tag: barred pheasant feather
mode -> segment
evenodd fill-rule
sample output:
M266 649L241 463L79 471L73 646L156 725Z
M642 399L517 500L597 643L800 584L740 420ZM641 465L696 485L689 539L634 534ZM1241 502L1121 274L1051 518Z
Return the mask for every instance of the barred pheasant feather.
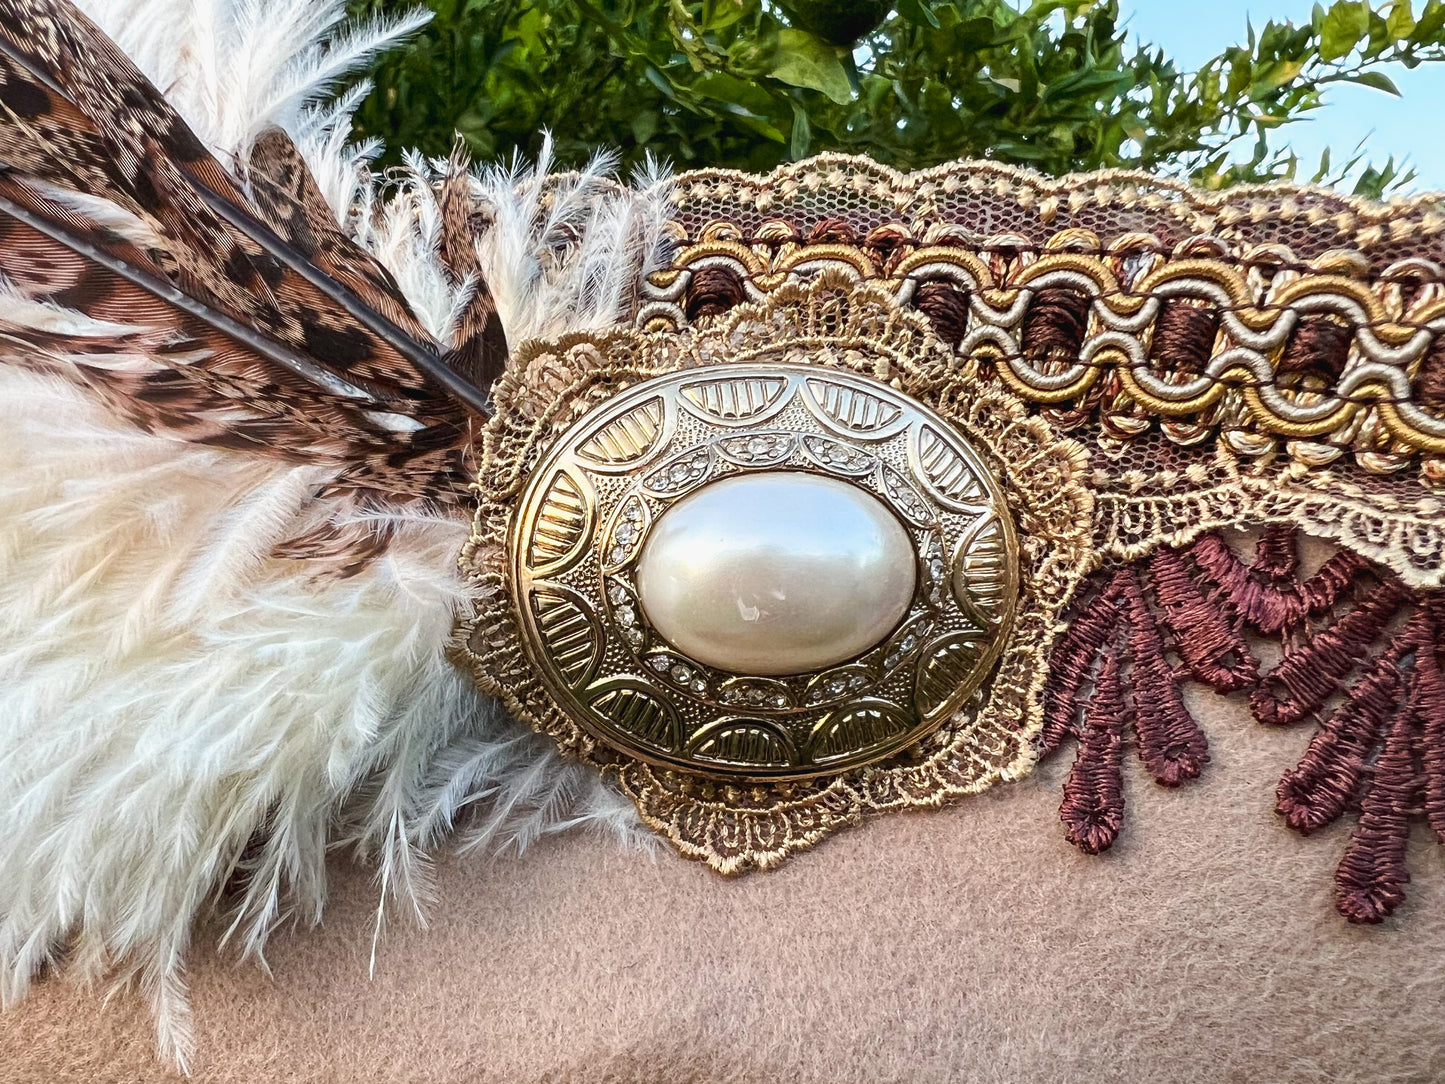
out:
M604 157L576 174L419 158L380 179L347 124L365 85L329 97L350 66L420 24L415 18L342 31L340 3L257 0L0 0L0 670L0 993L9 1005L50 968L141 986L154 1003L164 1054L184 1066L190 1054L183 963L195 918L219 905L244 952L258 956L279 921L322 915L328 851L342 845L376 869L381 894L423 914L428 856L451 835L485 849L587 825L642 847L656 835L725 874L769 868L873 813L941 805L1027 775L1039 758L1074 740L1060 834L1088 854L1107 850L1123 831L1128 749L1157 784L1175 788L1214 770L1185 685L1246 697L1261 724L1316 728L1272 800L1284 824L1303 834L1357 816L1335 880L1338 911L1357 924L1407 913L1405 849L1414 821L1445 841L1445 272L1445 210L1429 197L1380 206L1309 188L1261 188L1214 196L1140 174L1048 178L979 162L903 176L860 159L827 155L760 177L717 170L616 182ZM1298 547L1307 534L1331 551L1307 574Z

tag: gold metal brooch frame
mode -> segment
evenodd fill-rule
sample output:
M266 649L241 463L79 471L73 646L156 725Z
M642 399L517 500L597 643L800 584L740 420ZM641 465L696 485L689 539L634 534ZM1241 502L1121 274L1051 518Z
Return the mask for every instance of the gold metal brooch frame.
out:
M669 375L645 382L599 407L560 438L535 472L511 527L512 591L528 655L558 704L598 739L644 761L713 777L792 779L850 770L895 753L938 725L981 686L1008 638L1018 586L1018 546L1002 493L974 450L940 416L876 380L804 366L726 366ZM665 639L648 619L634 574L653 524L678 501L719 480L790 471L844 482L881 501L903 524L913 545L917 569L913 601L891 634L851 659L815 672L767 677L706 666Z

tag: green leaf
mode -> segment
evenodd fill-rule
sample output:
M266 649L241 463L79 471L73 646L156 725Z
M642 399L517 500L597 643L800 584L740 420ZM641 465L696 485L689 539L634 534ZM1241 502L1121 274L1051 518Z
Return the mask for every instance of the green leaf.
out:
M708 75L698 80L692 85L692 89L731 107L731 111L740 115L766 116L772 111L774 104L772 95L756 83L740 79L727 73L717 72Z
M811 127L806 110L796 101L793 105L794 119L790 142L790 158L795 162L808 156L812 138Z
M645 144L649 142L659 129L660 118L657 113L649 111L635 113L632 118L630 124L633 137L638 144Z
M649 64L644 70L644 78L654 86L667 97L675 99L677 95L670 81L659 71Z
M1418 45L1435 42L1437 38L1445 28L1445 3L1440 0L1428 0L1410 35L1411 44Z
M786 138L773 121L770 115L775 104L773 96L757 85L724 73L713 73L694 83L695 90L722 103L725 110L733 115L749 129L777 143L787 143Z
M1297 59L1276 61L1263 71L1257 71L1249 92L1252 99L1260 98L1295 80L1304 68L1304 61Z
M1333 61L1347 56L1368 32L1371 10L1366 0L1337 0L1328 10L1323 20L1320 33L1320 56L1323 61Z
M1396 84L1382 72L1374 71L1365 71L1352 76L1347 81L1353 84L1364 86L1383 91L1397 97L1402 96Z
M700 23L706 30L715 31L728 28L745 18L748 13L748 7L740 0L707 0L703 7Z
M926 25L938 30L941 24L933 9L933 3L929 0L898 0L895 6L900 16L912 23Z
M788 85L820 91L837 104L845 104L852 99L852 88L845 68L839 59L837 50L804 31L785 28L778 33L778 53L770 75Z

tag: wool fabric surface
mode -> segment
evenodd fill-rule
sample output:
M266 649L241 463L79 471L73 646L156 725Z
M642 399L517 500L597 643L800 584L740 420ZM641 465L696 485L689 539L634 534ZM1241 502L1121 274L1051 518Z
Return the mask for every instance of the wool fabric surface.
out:
M1379 928L1350 927L1333 911L1329 873L1344 840L1340 828L1302 841L1271 812L1275 782L1308 741L1304 731L1261 728L1241 705L1206 695L1196 701L1214 756L1200 783L1170 792L1127 772L1130 827L1109 855L1090 859L1062 842L1056 811L1067 755L1047 760L1035 775L938 813L877 819L769 873L728 880L664 851L652 858L582 834L551 838L510 861L469 856L442 863L428 929L391 924L367 979L376 890L362 867L333 863L333 894L322 928L278 932L267 952L272 974L198 950L191 969L197 1043L196 1082L628 1082L1101 1082L1105 1081L1425 1084L1445 1077L1445 972L1445 865L1441 851L1416 831L1409 904ZM177 1080L155 1060L147 1011L138 998L119 997L105 1008L62 981L46 981L0 1023L0 1080L11 1083Z

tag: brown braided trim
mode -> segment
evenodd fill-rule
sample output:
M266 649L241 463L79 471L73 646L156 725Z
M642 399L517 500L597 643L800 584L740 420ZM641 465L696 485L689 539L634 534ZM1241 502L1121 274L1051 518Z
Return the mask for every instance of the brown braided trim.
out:
M874 287L857 288L826 273L810 283L780 288L758 305L741 305L724 319L685 335L618 329L523 347L496 388L497 414L484 430L475 531L460 560L480 593L476 613L460 628L454 652L483 690L500 698L514 714L555 739L564 752L602 768L635 800L643 817L684 852L725 873L770 866L872 812L938 804L1028 774L1036 756L1047 652L1066 604L1094 558L1091 497L1084 485L1085 458L1079 444L1061 436L1004 390L955 365L923 316L900 308ZM848 370L886 382L948 417L986 458L1004 490L1020 541L1021 601L1012 633L989 684L938 731L891 760L855 772L806 782L738 788L627 760L596 743L552 703L528 664L509 600L505 542L511 512L545 447L596 405L639 381L683 369L728 363L810 364Z

